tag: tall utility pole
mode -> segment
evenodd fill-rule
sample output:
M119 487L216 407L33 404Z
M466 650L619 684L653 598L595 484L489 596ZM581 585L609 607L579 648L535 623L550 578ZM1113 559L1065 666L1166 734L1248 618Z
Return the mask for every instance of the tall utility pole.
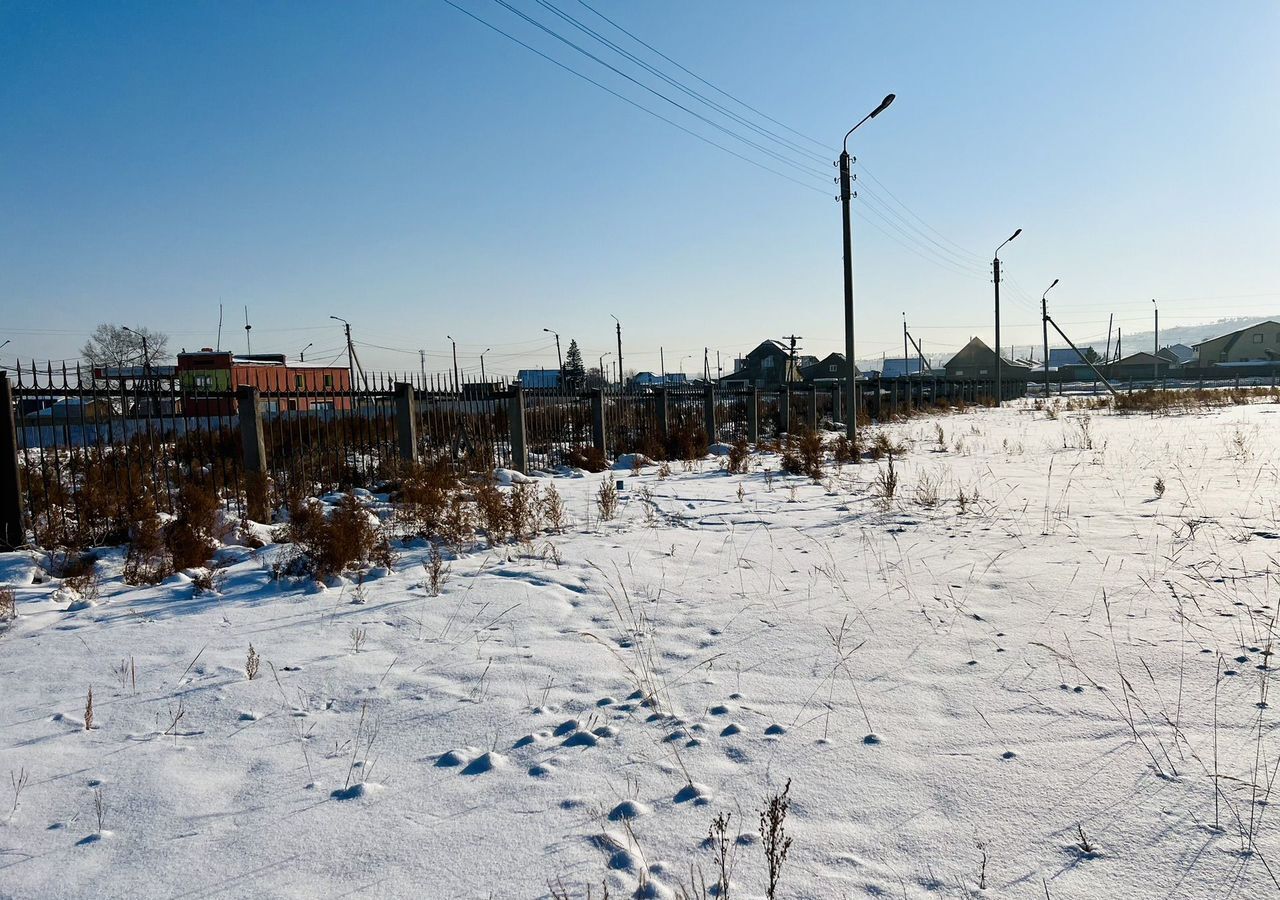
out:
M904 367L904 374L909 374L908 336L908 331L905 310L903 313L903 343L904 353L903 357Z
M1107 339L1106 355L1104 358L1104 364L1110 364L1111 338L1114 321L1114 315L1112 312L1109 316L1108 334Z
M1047 293L1055 286L1059 283L1059 279L1055 278L1052 284L1046 289L1042 295L1042 321L1044 352L1044 374L1045 396L1047 401L1050 391L1049 372L1048 322L1047 305Z
M485 374L484 357L486 353L490 352L491 348L486 348L486 350L480 354L481 382L486 384L487 380Z
M607 387L608 383L608 377L604 365L604 361L605 357L612 355L612 352L608 352L601 355L599 359L599 370L601 379Z
M299 362L305 362L305 354L306 350L313 346L314 342L310 342L304 347L299 351Z
M355 392L356 388L355 373L355 354L351 334L351 330L349 322L342 318L331 315L330 318L343 323L348 356L349 386L349 392L351 396L351 407L353 412L355 408Z
M1152 300L1154 311L1154 328L1153 353L1153 381L1158 381L1158 375L1159 359L1158 355L1159 345L1159 317L1157 300L1153 298Z
M419 349L420 361L420 372L425 384L425 349Z
M252 327L249 321L247 306L244 307L245 323L244 329L246 333L246 338L247 354L251 356L252 354L250 335L251 329Z
M721 378L723 374L722 370L721 359L721 354L719 350L717 350L717 379Z
M555 338L557 353L558 365L562 373L564 368L561 352L560 337L558 333L544 327L542 331L553 334Z
M623 361L621 335L621 325L617 317L611 315L615 320L616 326L617 348L617 370L619 377L619 383L621 383L623 369L622 367Z
M1000 261L998 255L1003 246L1018 237L1022 229L1018 228L1011 236L999 245L993 255L993 260L995 308L995 381L996 405L1000 406L1003 398L1002 389L1002 360L1000 342Z
M450 336L446 334L446 338L450 340L452 345L452 350L454 377L454 385L455 391L460 390L459 371L457 357L457 345L455 340Z
M804 339L800 336L793 335L785 336L781 339L789 342L788 359L787 370L785 379L786 383L791 381L796 368L796 361L797 341Z
M853 266L850 209L851 191L850 157L847 147L849 137L866 121L879 115L895 100L895 94L888 94L877 107L846 133L838 162L842 211L844 289L846 377L845 403L846 435L851 442L856 436L857 402L856 379L856 366L854 360L854 311Z
M709 372L709 348L704 346L704 381L710 381Z
M663 386L665 386L666 382L665 361L664 348L660 346L660 367Z

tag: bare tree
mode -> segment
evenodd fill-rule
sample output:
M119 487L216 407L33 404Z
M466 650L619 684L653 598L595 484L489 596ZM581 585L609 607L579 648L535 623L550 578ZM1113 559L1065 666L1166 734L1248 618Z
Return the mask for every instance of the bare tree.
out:
M102 322L93 331L81 350L82 357L94 367L119 368L154 365L167 356L168 335L142 326L133 327L128 330L121 326Z

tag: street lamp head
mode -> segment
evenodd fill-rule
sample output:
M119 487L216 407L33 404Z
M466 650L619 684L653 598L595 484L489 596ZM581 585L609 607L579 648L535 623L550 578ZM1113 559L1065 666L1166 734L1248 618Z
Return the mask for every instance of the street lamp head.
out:
M1010 237L1006 243L1016 238L1021 234L1022 230L1021 228L1018 228Z
M335 320L342 322L345 324L347 323L347 320L334 315L330 315L329 318Z
M870 113L870 118L874 118L890 106L896 98L895 94L891 93L886 95L878 107Z

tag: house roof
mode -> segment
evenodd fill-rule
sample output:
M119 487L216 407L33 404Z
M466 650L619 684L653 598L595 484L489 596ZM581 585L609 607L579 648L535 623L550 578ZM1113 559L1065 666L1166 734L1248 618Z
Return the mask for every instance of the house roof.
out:
M1070 347L1064 348L1049 348L1049 367L1072 365L1082 365L1086 363L1082 355L1084 351L1092 351L1097 354L1096 349L1090 346L1081 348L1080 353Z
M526 388L553 388L559 386L560 378L560 372L556 369L547 370L543 369L520 369L517 376L522 386Z
M977 363L980 356L994 360L995 352L979 338L975 336L944 365L950 367L957 363L969 364L970 359ZM1029 366L1001 357L1003 367L1022 369L1029 369Z
M1228 348L1243 334L1262 324L1276 325L1280 324L1274 320L1263 320L1240 329L1200 341L1191 346L1197 348L1207 343L1225 338L1232 338L1233 340L1229 342Z
M898 377L904 375L920 374L922 370L922 364L919 357L909 357L904 360L903 358L885 358L882 363L881 377Z

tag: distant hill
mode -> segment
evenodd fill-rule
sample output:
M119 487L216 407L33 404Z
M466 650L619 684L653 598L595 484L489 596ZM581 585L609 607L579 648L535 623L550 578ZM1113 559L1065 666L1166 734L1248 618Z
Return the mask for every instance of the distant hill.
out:
M1193 346L1202 341L1270 320L1280 321L1280 315L1266 316L1229 317L1201 324L1161 327L1159 339L1162 347L1177 343ZM1153 341L1153 331L1149 329L1144 331L1123 333L1123 348L1126 353L1140 350L1149 350ZM1105 332L1082 341L1099 349L1106 345L1107 339Z

